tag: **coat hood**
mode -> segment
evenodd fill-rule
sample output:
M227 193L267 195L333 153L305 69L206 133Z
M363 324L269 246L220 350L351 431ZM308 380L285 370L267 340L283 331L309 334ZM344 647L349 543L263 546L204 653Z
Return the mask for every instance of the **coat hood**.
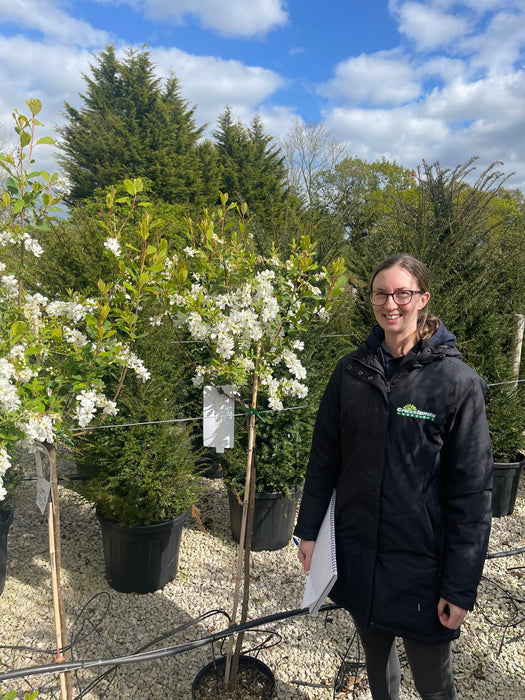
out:
M448 330L440 319L437 319L439 323L438 329L429 339L422 342L422 347L429 346L434 349L440 348L455 349L454 355L461 356L456 347L456 336ZM375 354L383 342L385 337L384 330L376 323L372 328L367 338L366 343Z

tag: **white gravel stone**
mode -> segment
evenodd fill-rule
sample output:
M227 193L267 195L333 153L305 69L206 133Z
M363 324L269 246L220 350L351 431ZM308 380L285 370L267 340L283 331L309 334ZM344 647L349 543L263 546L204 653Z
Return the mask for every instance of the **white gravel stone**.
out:
M237 546L231 538L227 497L221 480L208 479L200 513L208 531L202 532L193 518L184 525L177 577L162 590L148 595L122 594L111 589L105 579L100 529L92 507L66 485L60 486L64 601L68 623L68 639L74 639L73 659L109 658L131 654L148 643L215 609L231 613ZM476 609L468 617L461 636L454 645L454 664L460 700L525 700L525 553L514 556L487 560ZM35 482L25 482L17 495L14 520L8 538L8 574L0 605L0 672L51 663L53 657L54 633L46 522L35 507ZM348 649L354 630L347 612L337 610L275 622L246 634L245 647L265 645L259 657L271 667L276 677L276 696L279 700L349 698L369 700L365 674L361 670L353 684L349 670L346 690L335 693L333 686L344 656L351 662L358 658L357 644ZM88 699L190 700L191 683L198 670L222 650L217 643L158 660L122 665L83 696ZM292 543L278 552L253 552L250 619L300 607L304 580ZM489 549L492 553L525 547L525 482L522 478L514 515L494 520ZM163 649L197 640L227 628L227 616L216 613L162 640L152 648ZM1 691L37 689L42 700L60 697L57 675L27 676L0 684ZM105 671L107 667L80 671L73 679L75 698ZM404 668L401 700L417 700L409 672ZM14 647L34 647L34 652Z

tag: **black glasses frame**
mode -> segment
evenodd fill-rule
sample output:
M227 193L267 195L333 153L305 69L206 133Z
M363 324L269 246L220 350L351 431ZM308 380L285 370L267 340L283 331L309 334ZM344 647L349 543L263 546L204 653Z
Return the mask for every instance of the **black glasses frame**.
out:
M372 305L377 306L383 306L387 301L389 296L391 296L396 304L401 306L408 305L412 300L414 294L423 294L424 292L420 290L406 290L397 290L391 293L388 293L380 291L373 291L369 292L369 300ZM406 301L401 301L395 296L401 294L406 294L410 292L410 298ZM373 301L373 295L380 295L385 298L381 302Z

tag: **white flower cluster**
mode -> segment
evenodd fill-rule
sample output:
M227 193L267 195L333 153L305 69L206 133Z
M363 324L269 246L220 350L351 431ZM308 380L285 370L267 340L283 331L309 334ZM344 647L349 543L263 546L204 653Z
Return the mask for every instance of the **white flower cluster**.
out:
M29 251L36 257L40 257L44 251L36 239L32 238L27 231L23 231L18 235L6 230L0 233L0 246L15 245L23 243L25 250Z
M59 317L63 317L72 322L77 323L82 321L90 310L90 304L84 304L74 301L52 301L47 304L46 310L49 316L58 318Z
M5 358L0 358L0 407L3 411L8 412L14 411L20 406L21 400L17 393L16 387L12 381L12 380L16 375L16 367Z
M104 241L104 247L111 252L117 257L121 257L122 253L120 244L117 239L118 238L110 237Z
M94 388L90 389L84 389L76 396L77 404L75 410L74 417L77 421L80 427L86 427L94 417L97 409L102 409L102 415L115 415L118 411L116 403L110 400Z
M26 294L24 303L22 306L22 311L26 319L33 322L38 321L42 315L42 309L46 306L48 299L40 293L34 294Z
M286 366L292 375L296 377L298 380L306 378L306 370L295 353L287 349L283 349L282 354L282 358Z
M143 382L147 381L151 375L144 365L143 361L127 348L122 348L118 354L117 359L124 363L128 368L132 369Z
M73 329L67 326L64 326L63 332L67 342L79 348L85 347L89 342L88 338L81 332L77 329Z
M283 410L283 406L282 397L289 397L306 398L309 389L303 384L297 380L293 379L283 378L278 379L268 374L261 379L261 384L266 387L268 394L268 404L270 409L277 410Z
M276 272L271 269L265 269L254 274L253 281L247 281L236 288L213 296L206 292L202 284L194 282L185 294L173 294L169 302L179 310L175 318L179 327L186 327L194 340L209 342L213 345L217 357L224 361L230 361L230 366L243 375L249 375L255 367L251 354L255 346L263 339L272 339L272 347L268 347L260 364L261 381L268 395L270 408L283 409L283 397L304 398L307 394L306 371L297 354L304 349L304 343L299 340L292 341L288 348L282 349L286 332L283 326L283 319L294 316L301 307L300 298L295 295L295 284L290 280L283 280L288 290L286 294L286 310L281 309L276 284ZM213 366L198 366L192 381L197 386L201 386L206 378L215 380L217 373ZM308 284L309 295L316 296L320 290ZM274 376L274 371L279 366L278 377Z
M18 295L18 280L12 275L5 275L0 278L0 282L1 294L4 299L15 299Z
M37 413L27 412L17 422L17 426L25 435L21 444L29 450L33 450L36 442L46 442L53 443L55 438L54 431L54 426L59 417L55 414L47 413Z
M0 502L4 500L7 494L6 490L3 484L3 479L7 471L11 465L8 454L6 450L3 446L0 446Z

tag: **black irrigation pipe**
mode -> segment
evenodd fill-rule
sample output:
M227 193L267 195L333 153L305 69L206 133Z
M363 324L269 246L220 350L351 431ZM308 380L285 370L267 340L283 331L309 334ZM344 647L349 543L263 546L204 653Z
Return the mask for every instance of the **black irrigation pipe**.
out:
M490 559L506 557L512 556L525 553L525 547L517 549L510 550L497 552L490 554L486 554L486 559Z
M98 667L117 665L124 665L144 661L149 661L172 656L210 644L240 632L261 626L268 623L287 619L309 613L309 608L305 607L281 612L255 619L242 624L233 625L224 630L185 644L174 646L168 648L108 659L93 659L74 661L69 661L19 669L0 674L0 681L35 675L51 673L55 674L70 671ZM334 610L340 607L333 602L322 606L318 612Z

